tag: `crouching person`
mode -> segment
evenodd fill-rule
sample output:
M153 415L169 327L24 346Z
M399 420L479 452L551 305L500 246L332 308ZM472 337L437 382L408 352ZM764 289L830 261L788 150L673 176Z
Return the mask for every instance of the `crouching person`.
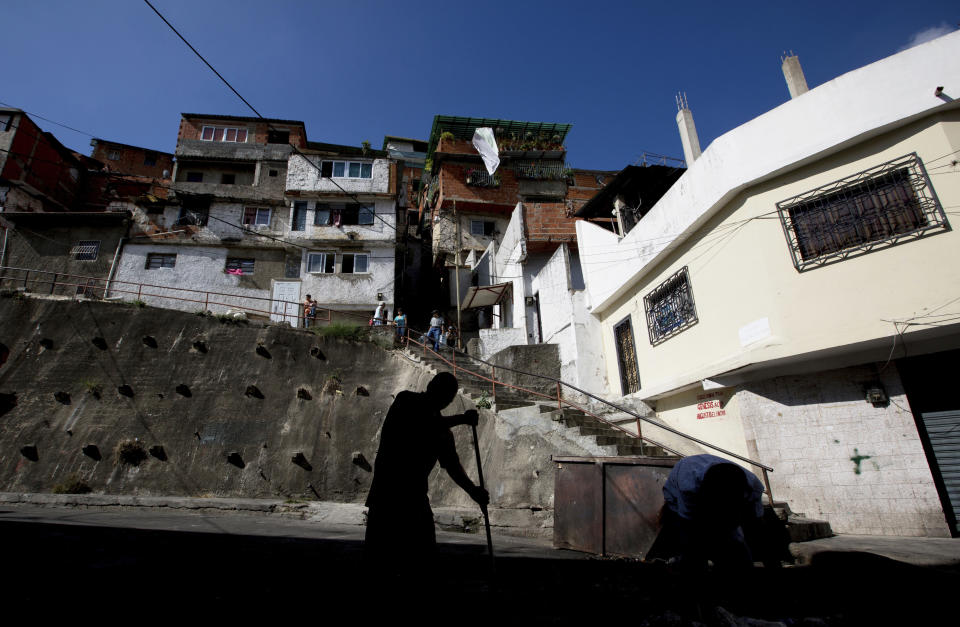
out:
M779 566L781 557L788 556L786 531L770 507L764 508L761 498L764 490L763 483L753 474L727 459L706 454L686 457L677 462L668 477L663 489L665 503L661 512L661 530L646 559L672 559L682 570L703 570L710 560L718 570L732 570L752 567L755 559L769 566Z

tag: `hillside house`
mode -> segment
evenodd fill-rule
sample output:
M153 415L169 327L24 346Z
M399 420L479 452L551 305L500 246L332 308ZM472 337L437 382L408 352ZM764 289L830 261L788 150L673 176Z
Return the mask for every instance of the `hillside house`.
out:
M620 233L583 220L576 224L590 312L600 324L607 380L614 396L648 403L665 424L771 466L773 494L809 516L826 519L838 532L927 536L957 535L960 472L955 453L960 442L960 404L949 394L960 353L960 239L945 208L960 206L960 169L956 155L960 139L960 33L953 33L848 73L808 91L715 139L653 206L647 205L632 228ZM643 427L651 438L669 436Z

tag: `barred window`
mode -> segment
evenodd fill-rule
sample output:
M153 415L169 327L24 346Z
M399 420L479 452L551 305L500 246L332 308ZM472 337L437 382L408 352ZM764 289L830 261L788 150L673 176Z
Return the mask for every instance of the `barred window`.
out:
M800 271L894 244L947 228L946 218L932 189L923 166L915 152L777 203L777 207L795 266Z
M148 253L145 266L145 269L149 269L174 268L176 261L176 253Z
M72 248L71 253L74 257L75 260L84 261L93 261L97 259L101 242L98 240L81 240Z
M652 346L658 344L696 323L698 320L687 268L685 266L644 297L644 301L649 337Z
M231 274L235 274L250 275L254 274L255 259L250 258L228 258L226 261L225 272Z

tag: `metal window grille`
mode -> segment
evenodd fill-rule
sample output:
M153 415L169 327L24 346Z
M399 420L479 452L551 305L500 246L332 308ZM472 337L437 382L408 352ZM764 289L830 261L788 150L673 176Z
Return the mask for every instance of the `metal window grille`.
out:
M946 218L917 153L913 153L776 203L794 264L798 271L820 266L879 248L887 247L948 228Z
M176 253L148 253L145 266L145 269L175 268L176 260Z
M255 260L251 258L228 258L226 261L225 271L232 271L240 270L241 274L248 275L254 274Z
M641 388L632 327L629 317L614 327L615 341L621 380L622 393L626 395L636 392Z
M207 226L209 215L209 208L205 207L197 207L189 208L185 207L181 209L176 225L183 225Z
M658 344L696 323L698 319L688 273L688 268L684 267L661 284L650 293L644 297L644 301L649 337L652 346Z
M566 164L560 161L543 161L536 160L532 161L517 161L511 164L511 168L518 178L522 179L543 180L564 180L569 174Z
M495 188L500 186L502 180L497 172L491 175L484 169L471 169L466 172L465 181L467 185L477 187Z
M79 241L78 244L71 249L71 253L75 260L84 261L92 261L97 259L100 246L100 241L96 240L89 240L85 241Z

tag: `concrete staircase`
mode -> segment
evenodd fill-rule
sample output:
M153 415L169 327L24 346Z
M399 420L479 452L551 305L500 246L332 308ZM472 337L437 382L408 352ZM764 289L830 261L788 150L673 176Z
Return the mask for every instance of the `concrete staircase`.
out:
M462 353L457 353L456 360L458 368L456 374L463 394L475 402L483 397L491 403L491 410L498 412L527 408L532 415L535 407L542 418L555 422L583 437L593 440L598 448L607 452L611 456L631 456L672 457L659 446L646 443L634 436L619 429L615 425L631 425L635 423L635 417L622 412L609 412L602 415L607 423L575 408L567 406L558 409L555 389L526 385L522 386L544 395L529 394L519 390L498 385L495 399L493 398L491 381L460 371L461 366L487 377L491 377L491 367ZM829 522L806 518L803 514L792 512L786 502L772 502L774 511L780 519L786 523L791 542L800 542L833 536ZM429 352L425 355L421 351L407 350L407 356L436 372L453 372L453 368L444 360ZM445 351L441 353L448 361L452 361L452 353ZM698 447L685 453L710 452Z
M458 368L456 374L463 394L475 401L485 397L491 404L493 410L497 412L526 407L536 408L544 419L548 419L567 428L576 430L578 434L592 438L598 446L604 447L614 455L670 456L660 447L643 443L637 438L578 409L567 406L558 409L558 403L555 399L555 390L541 385L539 390L530 385L523 386L538 394L532 394L504 386L498 386L494 400L491 382L460 370L460 366L487 377L491 376L491 367L461 353L457 353L456 360ZM408 356L437 372L453 372L452 366L428 351L425 356L422 351L407 350ZM448 361L452 361L451 353L445 351L441 353Z

